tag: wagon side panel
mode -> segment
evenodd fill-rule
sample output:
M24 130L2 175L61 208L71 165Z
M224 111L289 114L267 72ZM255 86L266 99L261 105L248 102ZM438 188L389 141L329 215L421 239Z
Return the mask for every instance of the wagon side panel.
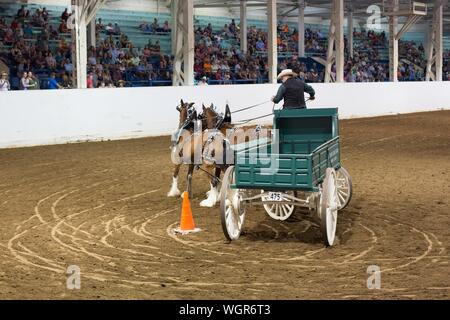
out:
M323 180L325 176L326 170L329 166L333 168L338 169L340 168L340 142L339 138L336 138L316 150L312 155L312 182L313 186L318 186Z
M237 153L236 176L236 186L239 188L274 190L288 190L303 189L308 190L312 188L311 164L312 165L311 157L307 155L289 155L273 154L263 155L248 153Z

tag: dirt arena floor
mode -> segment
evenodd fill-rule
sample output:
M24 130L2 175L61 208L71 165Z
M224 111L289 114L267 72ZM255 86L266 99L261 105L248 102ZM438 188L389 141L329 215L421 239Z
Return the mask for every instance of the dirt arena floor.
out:
M193 208L196 224L204 231L190 236L175 236L170 232L180 221L181 198L166 198L171 180L171 170L168 137L112 142L77 144L9 150L0 150L0 299L51 299L349 299L450 299L450 250L450 111L438 112L342 121L341 126L343 164L353 177L354 197L348 208L340 213L338 224L338 244L332 248L324 248L318 223L312 215L299 214L288 222L277 222L270 219L260 207L248 208L244 233L239 241L229 244L224 241L219 218L219 208L209 209L200 208L199 204L209 187L207 178L200 172L195 172ZM81 268L81 290L66 289L67 267L75 264ZM367 269L371 264L381 267L381 290L367 289Z

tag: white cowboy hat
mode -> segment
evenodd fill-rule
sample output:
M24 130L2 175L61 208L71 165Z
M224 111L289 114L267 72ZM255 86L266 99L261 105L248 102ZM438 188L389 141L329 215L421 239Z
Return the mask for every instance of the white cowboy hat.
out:
M279 74L277 78L280 79L286 76L290 76L294 77L297 76L293 71L292 69L286 69L284 70Z

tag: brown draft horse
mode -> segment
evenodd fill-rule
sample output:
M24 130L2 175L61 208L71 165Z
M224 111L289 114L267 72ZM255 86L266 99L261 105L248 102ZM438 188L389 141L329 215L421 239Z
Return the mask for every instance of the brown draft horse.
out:
M178 131L172 136L171 154L172 160L175 164L171 188L167 195L169 197L176 197L182 195L178 187L178 178L180 169L183 164L188 165L187 182L187 191L190 198L192 195L192 177L195 166L195 159L196 161L195 151L201 149L202 137L194 134L194 130L198 117L197 113L194 107L194 103L185 103L182 99L180 104L177 108L180 114Z
M214 207L219 199L218 185L220 180L221 173L225 171L229 165L234 164L234 152L233 147L239 144L248 142L263 138L269 138L271 134L270 130L262 130L260 126L248 126L237 128L232 123L231 114L228 104L226 107L225 114L222 116L216 112L212 104L209 108L203 107L203 119L206 126L206 130L204 134L206 138L202 148L203 152L203 161L210 166L215 166L215 173L211 180L211 189L207 194L208 198L201 202L201 206L208 207Z

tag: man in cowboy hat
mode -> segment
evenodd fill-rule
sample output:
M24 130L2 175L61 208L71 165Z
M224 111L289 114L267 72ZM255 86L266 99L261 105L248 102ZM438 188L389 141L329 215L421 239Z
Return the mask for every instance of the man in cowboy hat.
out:
M290 69L285 69L278 75L278 79L282 81L282 85L280 87L276 96L272 98L272 101L277 104L284 99L284 109L299 109L306 108L306 105L304 93L308 93L310 96L310 100L315 100L315 92L313 88L299 79L295 73Z

